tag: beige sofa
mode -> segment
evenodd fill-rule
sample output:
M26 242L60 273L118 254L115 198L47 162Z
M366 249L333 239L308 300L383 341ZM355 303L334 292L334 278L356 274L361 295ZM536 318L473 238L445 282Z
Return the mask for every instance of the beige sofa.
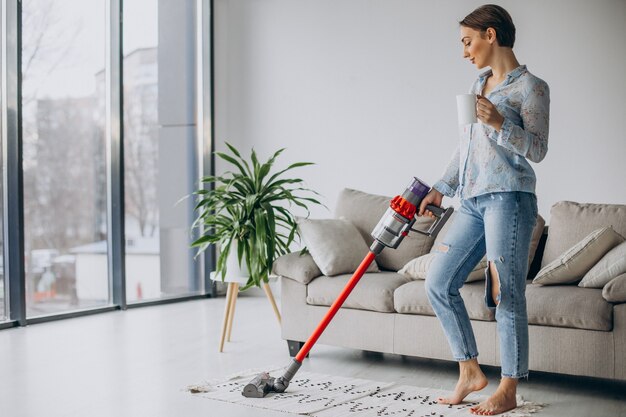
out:
M364 350L447 360L451 360L449 347L424 291L424 280L410 279L396 272L404 262L421 255L445 236L445 228L435 241L424 242L419 236L409 236L395 252L390 249L383 250L384 259L376 258L382 272L366 273L317 343ZM626 380L626 303L610 303L603 298L602 289L580 288L576 285L539 286L529 279L526 292L528 309L530 345L530 370ZM274 272L281 277L282 336L288 343L291 355L295 354L319 322L351 275L324 276L310 254L302 255L298 252L279 257L274 266ZM549 231L539 223L535 254L529 273L531 279L539 270L597 228L609 225L622 236L626 236L626 205L588 204L561 202L552 207ZM466 283L461 292L471 319L480 353L479 360L483 364L499 366L499 346L494 315L484 304L484 281ZM372 240L369 234L387 207L389 198L346 189L340 195L334 215L351 220L369 245Z

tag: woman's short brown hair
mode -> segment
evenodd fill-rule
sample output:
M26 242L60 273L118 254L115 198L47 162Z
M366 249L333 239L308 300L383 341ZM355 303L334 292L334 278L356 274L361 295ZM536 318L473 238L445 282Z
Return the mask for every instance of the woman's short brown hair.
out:
M513 47L515 40L515 34L516 30L510 15L505 9L500 6L491 4L487 4L479 7L469 14L459 23L460 25L484 32L490 27L496 30L496 38L500 46L507 47Z

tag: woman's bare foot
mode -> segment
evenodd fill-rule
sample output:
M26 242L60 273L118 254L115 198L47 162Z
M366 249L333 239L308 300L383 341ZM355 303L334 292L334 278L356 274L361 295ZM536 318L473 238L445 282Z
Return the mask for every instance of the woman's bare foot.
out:
M513 409L517 407L516 398L517 379L511 378L502 378L500 385L494 394L489 398L475 407L470 408L471 413L477 415L497 415Z
M438 403L443 404L448 404L453 405L460 404L466 396L473 392L481 390L488 384L488 380L480 368L476 359L471 359L471 360L459 362L460 370L459 380L452 396L446 398L442 397L437 399Z

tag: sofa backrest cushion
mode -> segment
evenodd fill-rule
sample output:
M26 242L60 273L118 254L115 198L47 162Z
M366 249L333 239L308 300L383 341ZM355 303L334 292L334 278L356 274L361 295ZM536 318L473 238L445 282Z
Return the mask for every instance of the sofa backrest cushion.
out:
M610 226L619 234L626 238L626 205L610 204L586 204L567 201L561 201L552 206L548 235L541 266L542 268L557 258L595 230L603 227Z
M391 198L385 196L375 195L352 189L344 189L340 193L334 214L336 218L345 218L355 225L369 246L374 241L370 234L389 206ZM391 271L398 271L410 260L429 252L433 242L432 238L414 232L405 237L397 249L385 249L377 256L376 260L380 268ZM419 216L413 227L420 230L427 230L434 220Z

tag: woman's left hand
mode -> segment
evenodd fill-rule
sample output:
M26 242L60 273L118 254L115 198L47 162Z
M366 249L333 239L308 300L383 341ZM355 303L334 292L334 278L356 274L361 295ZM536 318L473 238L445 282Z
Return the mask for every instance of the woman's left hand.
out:
M496 131L500 131L502 125L504 121L504 117L500 114L494 105L488 99L481 95L477 95L477 102L476 106L477 110L477 119L483 123L493 127Z

